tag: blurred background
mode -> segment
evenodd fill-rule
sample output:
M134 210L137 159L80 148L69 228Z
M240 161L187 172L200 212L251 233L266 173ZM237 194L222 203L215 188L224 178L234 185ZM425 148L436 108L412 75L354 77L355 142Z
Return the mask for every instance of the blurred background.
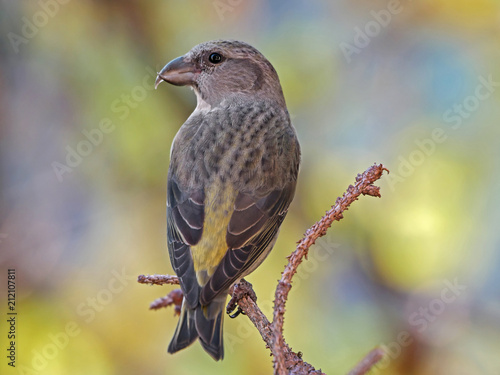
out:
M135 282L137 274L172 273L166 248L165 197L170 144L176 132L195 107L195 96L189 89L163 85L153 91L154 74L165 64L203 41L221 38L241 39L255 46L272 62L280 76L291 117L302 144L303 157L297 194L272 255L250 277L264 311L270 315L274 290L288 254L307 228L320 218L358 174L377 161L392 171L379 182L383 198L362 197L312 250L296 276L287 306L285 337L292 349L303 352L303 359L329 374L345 374L373 347L383 344L388 354L372 374L500 374L500 243L498 234L500 173L500 4L499 0L281 1L73 1L68 0L2 1L0 15L0 156L0 260L2 281L0 339L4 355L7 345L7 269L16 268L17 296L17 368L11 368L2 354L1 374L271 374L271 356L246 316L225 320L225 360L216 364L197 343L173 356L165 352L177 322L172 310L148 311L149 302L170 292L172 286L150 287Z

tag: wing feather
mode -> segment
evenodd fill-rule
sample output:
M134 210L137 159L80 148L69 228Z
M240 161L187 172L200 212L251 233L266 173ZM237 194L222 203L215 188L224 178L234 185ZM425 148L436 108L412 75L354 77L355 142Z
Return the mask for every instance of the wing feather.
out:
M272 244L286 215L289 206L293 198L296 183L294 179L285 188L273 191L263 197L251 197L250 195L241 193L236 197L235 210L232 215L228 228L226 239L229 248L223 259L207 283L202 289L200 299L202 304L208 303L222 293L226 292L231 285L245 274Z
M167 234L169 254L173 269L179 278L182 289L187 302L190 308L195 308L199 302L200 287L197 281L190 249L190 246L196 245L200 241L203 229L204 215L204 194L202 190L197 190L189 193L182 191L176 181L175 176L170 175L167 189Z

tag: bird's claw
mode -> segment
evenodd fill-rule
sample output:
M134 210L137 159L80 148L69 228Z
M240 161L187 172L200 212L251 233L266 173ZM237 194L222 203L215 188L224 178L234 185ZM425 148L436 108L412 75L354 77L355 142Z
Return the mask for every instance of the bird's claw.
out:
M244 311L242 310L240 306L237 306L235 310L236 310L232 315L231 312L235 311L233 310L228 312L229 317L233 319L240 315L240 314L245 315L246 315Z
M236 318L239 314L246 315L246 314L238 304L238 301L245 297L248 297L255 301L257 298L252 288L252 285L243 279L238 283L233 286L231 294L232 296L226 308L226 311L230 318Z

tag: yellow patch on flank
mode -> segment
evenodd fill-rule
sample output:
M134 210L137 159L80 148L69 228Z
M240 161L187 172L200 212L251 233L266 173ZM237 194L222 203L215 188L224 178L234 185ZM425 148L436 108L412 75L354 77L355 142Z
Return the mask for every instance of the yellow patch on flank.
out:
M229 222L234 208L234 204L236 197L236 193L229 184L224 185L221 181L216 181L205 192L205 217L202 237L200 241L197 245L191 247L191 252L195 271L197 275L198 282L201 286L205 284L223 258L227 250L226 235Z

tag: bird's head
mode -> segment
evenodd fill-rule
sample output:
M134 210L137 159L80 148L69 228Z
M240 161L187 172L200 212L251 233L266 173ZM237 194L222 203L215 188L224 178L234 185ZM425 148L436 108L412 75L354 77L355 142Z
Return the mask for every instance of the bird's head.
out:
M283 94L277 73L271 64L258 50L244 42L229 40L217 40L200 44L192 48L188 53L169 62L158 74L155 85L155 89L163 81L179 86L188 85L194 89L198 98L198 105L201 100L211 107L218 106L223 100L232 98L249 96L253 98L259 97L271 99L284 104Z

